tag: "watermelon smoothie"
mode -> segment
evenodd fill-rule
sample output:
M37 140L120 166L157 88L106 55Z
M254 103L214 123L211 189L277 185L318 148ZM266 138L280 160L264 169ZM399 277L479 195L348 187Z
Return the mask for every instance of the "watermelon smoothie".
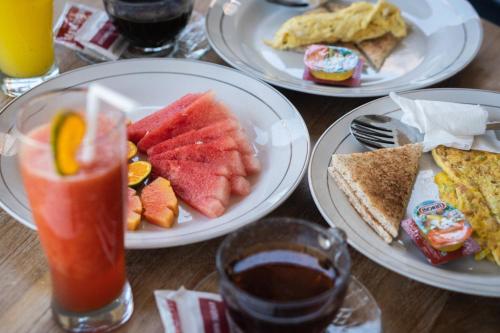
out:
M90 318L89 312L96 313L105 308L108 312L99 314L98 327L102 328L103 316L109 321L109 327L114 327L127 320L132 312L132 299L129 286L126 280L124 243L126 183L127 171L125 121L122 114L117 120L104 114L100 117L96 140L94 144L95 154L91 162L83 163L80 159L80 169L76 174L61 176L56 171L52 148L50 144L51 118L55 112L47 110L49 122L40 124L26 124L32 117L25 115L26 123L20 125L21 139L21 147L19 153L19 163L25 189L30 203L32 214L38 230L39 237L49 265L51 274L53 296L52 305L54 316L62 327L71 330L77 330L79 326L64 327L68 321L73 325L81 325L79 314L85 314L84 318ZM118 323L116 316L107 310L117 311L113 304L117 305L122 316ZM127 290L129 299L125 309L120 301ZM92 321L85 326L92 327ZM71 110L79 110L72 106Z

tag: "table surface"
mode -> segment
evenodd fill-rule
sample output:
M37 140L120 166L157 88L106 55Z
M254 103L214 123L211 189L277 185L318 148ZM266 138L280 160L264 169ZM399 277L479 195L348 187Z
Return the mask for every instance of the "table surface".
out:
M350 248L353 264L352 273L372 292L382 311L384 332L498 332L500 327L500 300L466 295L442 290L411 280L379 266L354 250ZM56 332L61 331L51 318L50 303L50 282L48 269L36 233L17 222L5 212L0 209L0 332ZM166 249L127 251L127 270L134 296L135 310L131 320L117 331L122 332L161 332L163 328L155 303L153 291L159 289L177 289L182 286L191 289L214 270L214 254L223 237L196 244ZM457 75L441 83L436 87L460 87L500 91L500 27L483 20L484 38L482 48L473 62ZM348 111L371 100L367 98L345 99L314 96L285 90L280 90L300 111L308 127L313 145L327 127ZM327 226L316 207L309 191L306 176L290 198L269 216L290 216L309 220ZM56 51L60 67L64 71L87 65L69 50L58 47ZM203 60L225 64L213 51ZM57 18L64 4L64 0L55 0L55 17ZM102 6L99 0L80 1L96 6ZM10 100L0 94L0 108ZM197 3L201 11L209 1L204 0Z

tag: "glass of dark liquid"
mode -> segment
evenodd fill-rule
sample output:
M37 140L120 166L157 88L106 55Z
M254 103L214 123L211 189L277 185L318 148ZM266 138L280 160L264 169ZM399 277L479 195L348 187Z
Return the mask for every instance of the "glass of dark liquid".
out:
M187 24L192 13L194 0L104 0L104 6L108 14L117 28L131 43L132 47L129 51L131 55L144 56L148 55L153 56L166 55L171 52L175 44L175 38Z
M325 229L305 221L284 218L264 220L241 229L227 237L218 250L216 264L219 275L220 293L227 307L232 332L259 333L322 333L331 324L345 297L349 281L351 264L344 233L338 229Z

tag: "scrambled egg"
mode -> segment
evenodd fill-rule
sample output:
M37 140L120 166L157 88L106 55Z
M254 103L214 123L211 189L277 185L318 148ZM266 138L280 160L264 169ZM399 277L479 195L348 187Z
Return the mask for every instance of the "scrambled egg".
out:
M285 22L276 33L273 41L267 41L266 43L276 49L291 49L302 46L318 43L351 42L359 42L380 37L387 33L392 33L395 37L400 38L405 37L407 33L407 28L405 23L401 16L400 11L397 7L382 0L380 0L375 4L364 2L357 2L345 8L332 13L311 13L307 15L302 15L294 17Z
M476 260L486 258L495 262L500 266L500 219L498 213L500 198L500 154L477 151L465 151L439 146L431 152L436 162L444 171L436 175L435 181L438 186L441 200L449 203L463 212L472 226L474 232L473 237L481 247L481 252L476 255Z

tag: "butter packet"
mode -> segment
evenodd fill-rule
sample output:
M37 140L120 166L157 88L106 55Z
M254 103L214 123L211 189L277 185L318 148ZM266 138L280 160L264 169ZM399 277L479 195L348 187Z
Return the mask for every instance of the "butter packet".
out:
M227 315L225 306L220 296L216 294L186 290L183 286L178 290L157 290L154 292L157 306L163 323L165 333L210 333L214 332L223 333L230 333Z

